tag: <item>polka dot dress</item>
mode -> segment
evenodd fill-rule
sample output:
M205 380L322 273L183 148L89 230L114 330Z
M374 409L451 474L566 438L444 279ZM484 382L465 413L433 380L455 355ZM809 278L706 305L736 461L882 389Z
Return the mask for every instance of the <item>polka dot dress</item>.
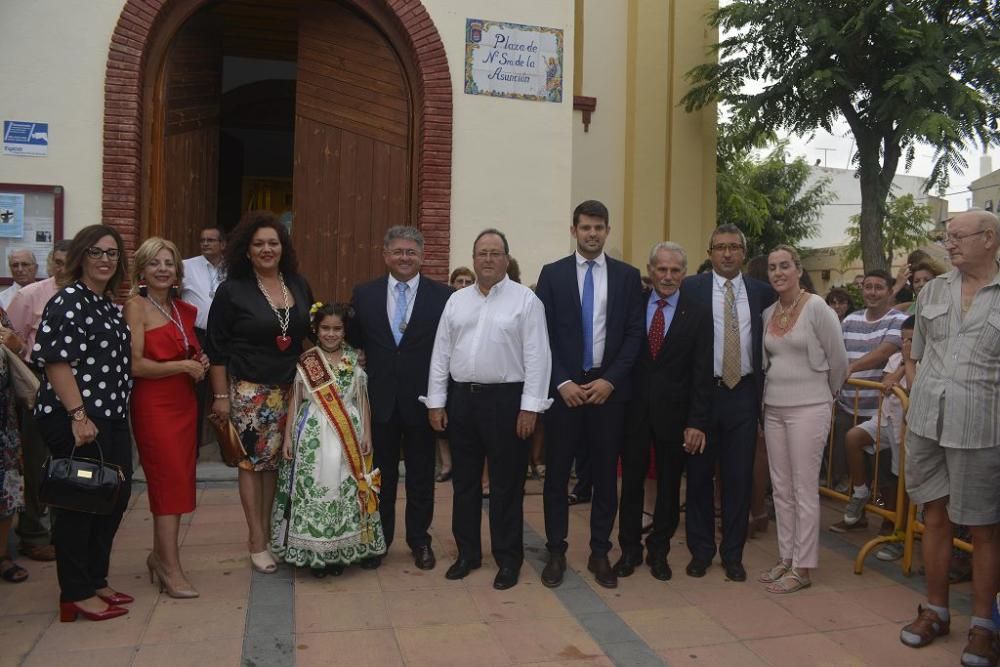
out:
M47 364L62 362L69 364L81 393L87 414L94 419L125 420L132 383L130 330L113 301L95 294L79 280L59 291L45 307L31 355L32 361L44 371ZM35 416L49 415L55 411L78 406L62 406L46 375L42 380L35 409Z

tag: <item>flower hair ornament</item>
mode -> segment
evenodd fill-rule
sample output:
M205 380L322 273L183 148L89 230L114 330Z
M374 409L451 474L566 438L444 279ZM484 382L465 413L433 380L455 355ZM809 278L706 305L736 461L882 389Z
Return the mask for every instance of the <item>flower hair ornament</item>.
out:
M317 311L325 305L323 302L317 301L310 306L309 313L310 317L314 317Z

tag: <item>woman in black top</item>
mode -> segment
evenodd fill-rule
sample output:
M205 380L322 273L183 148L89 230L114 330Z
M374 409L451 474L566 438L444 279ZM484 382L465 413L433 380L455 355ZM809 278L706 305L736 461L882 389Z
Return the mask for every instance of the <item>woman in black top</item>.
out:
M210 379L214 395L212 413L232 421L240 434L248 458L240 463L239 484L241 499L249 530L249 550L253 567L263 573L273 573L277 566L268 549L270 520L288 404L288 392L294 377L296 363L309 330L309 311L313 298L309 284L297 273L297 261L288 232L273 214L267 211L253 211L246 214L231 236L226 249L227 280L218 287L209 315L206 348L210 361Z
M76 446L78 457L100 458L98 444L106 462L119 465L125 476L115 512L107 516L53 508L53 534L60 590L60 621L74 621L80 614L91 620L104 620L128 613L123 606L134 599L109 587L107 578L112 542L129 499L131 479L131 442L127 420L127 407L131 390L130 331L112 300L128 269L119 232L103 225L92 225L78 232L67 253L66 272L74 280L50 299L43 312L31 357L43 373L34 414L42 436L54 457L68 457Z

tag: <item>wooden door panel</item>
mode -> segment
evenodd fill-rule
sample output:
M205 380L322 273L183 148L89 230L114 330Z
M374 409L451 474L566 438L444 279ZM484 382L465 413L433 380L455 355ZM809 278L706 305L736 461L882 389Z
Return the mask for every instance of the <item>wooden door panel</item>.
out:
M317 299L347 300L354 285L384 272L380 242L388 226L410 223L410 176L411 108L409 90L399 60L383 35L368 21L334 2L304 3L300 9L294 175L295 222L293 232L303 271L311 281Z
M221 75L222 53L216 18L206 14L195 14L178 32L166 55L163 89L163 133L162 156L159 178L162 184L160 201L151 220L150 234L158 234L175 242L184 257L198 255L198 237L203 226L217 223L218 208L219 130L221 99Z

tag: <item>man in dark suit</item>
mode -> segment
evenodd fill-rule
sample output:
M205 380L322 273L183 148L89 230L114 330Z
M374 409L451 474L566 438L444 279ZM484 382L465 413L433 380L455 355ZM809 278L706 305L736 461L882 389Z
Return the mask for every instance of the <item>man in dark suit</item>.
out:
M722 517L723 535L719 550L726 575L732 581L746 581L746 572L741 560L747 535L753 466L763 387L762 354L763 327L761 314L776 298L770 285L741 275L746 251L746 238L735 225L719 225L713 232L708 250L713 270L685 279L680 290L711 310L713 318L713 389L706 447L702 455L690 457L687 470L686 538L692 558L686 570L690 577L704 576L716 553L713 481L717 462L721 473Z
M681 477L689 455L700 456L704 449L712 392L712 315L710 310L679 289L687 269L687 257L682 247L675 243L661 242L652 249L647 270L653 288L643 291L646 331L632 375L632 397L626 408L626 438L622 453L622 478L619 520L619 543L623 554L613 568L617 576L630 576L642 561L643 548L641 540L645 477L649 464L650 442L654 448L657 482L657 494L652 529L646 540L647 562L655 579L667 581L673 574L667 560L671 540L679 523L679 500Z
M431 355L437 326L452 288L420 275L424 241L421 233L414 227L396 226L385 232L383 255L390 275L356 286L352 296L352 305L355 311L350 341L365 352L373 433L374 465L382 471L380 510L387 548L393 541L400 452L402 446L406 469L406 539L419 569L432 569L436 563L428 530L433 517L435 452L433 432L429 425L426 408L418 400L418 396L426 394ZM381 558L372 558L361 564L369 570L379 566Z
M574 254L543 267L537 285L536 293L544 305L552 356L551 395L555 401L546 414L544 506L548 559L541 578L546 587L560 586L565 571L568 527L568 486L570 470L576 448L586 448L593 480L589 569L599 584L613 589L618 581L609 563L610 537L617 508L617 460L621 445L625 403L631 394L630 376L643 336L640 274L637 269L607 256L603 250L609 232L608 211L600 201L583 201L574 211L571 231L578 247Z

